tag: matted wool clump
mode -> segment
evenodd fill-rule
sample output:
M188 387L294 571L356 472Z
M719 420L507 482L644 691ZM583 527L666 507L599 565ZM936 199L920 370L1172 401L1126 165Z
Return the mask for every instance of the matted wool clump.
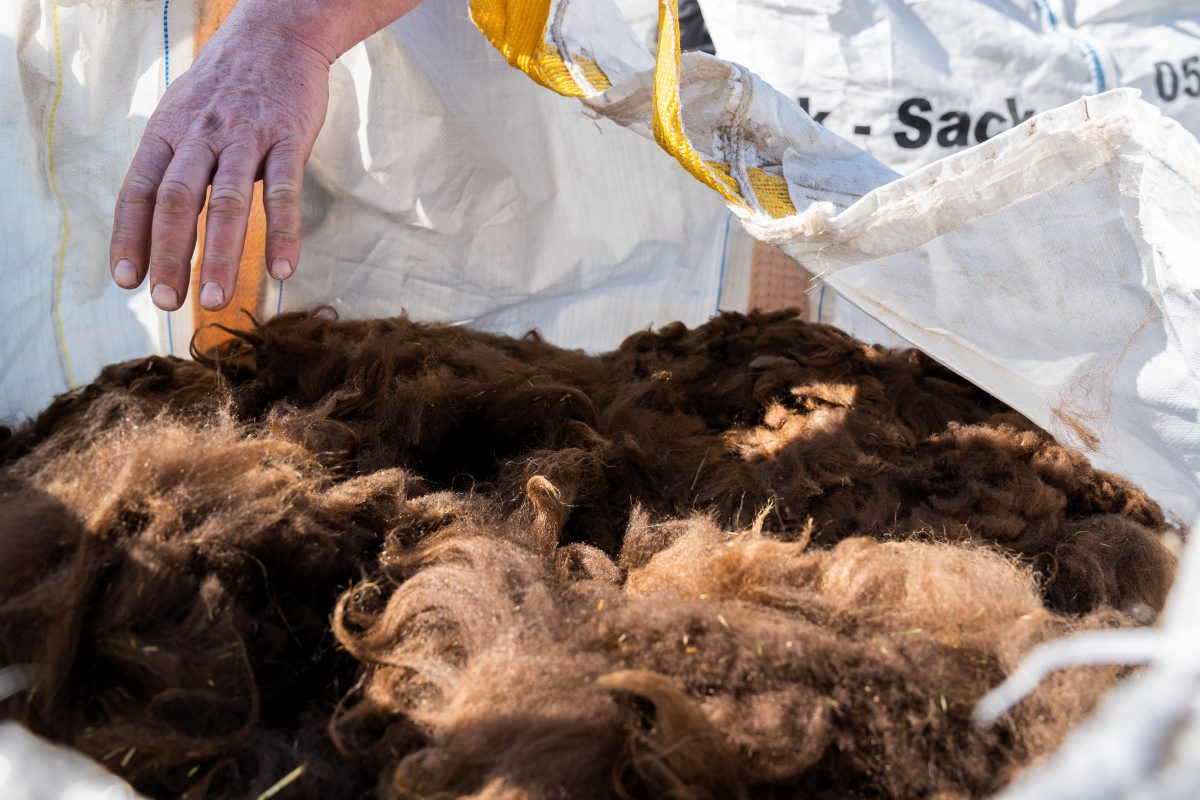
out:
M0 713L95 757L150 796L254 796L290 776L278 797L699 798L703 797L983 797L1057 744L1124 670L1082 667L1058 674L990 729L971 723L973 705L1039 643L1078 631L1146 624L1160 611L1175 570L1160 509L1128 481L1097 471L1007 408L917 353L868 347L835 330L780 314L724 315L693 331L679 325L630 337L617 352L595 357L547 345L400 319L341 322L317 312L280 316L194 363L157 357L115 366L0 442L0 664L37 664L35 686L3 703Z

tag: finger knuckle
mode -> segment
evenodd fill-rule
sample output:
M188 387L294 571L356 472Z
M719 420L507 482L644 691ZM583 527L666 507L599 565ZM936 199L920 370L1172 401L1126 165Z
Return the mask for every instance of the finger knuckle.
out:
M245 217L249 209L249 200L244 194L235 189L229 188L213 188L208 200L208 212L210 216L231 218L240 216Z
M184 183L177 181L166 181L157 189L156 202L157 208L166 213L185 213L194 212L196 205L196 198L194 192Z
M300 198L300 191L295 184L288 182L279 182L268 186L264 193L264 203L277 211L293 208L299 204Z
M126 179L121 189L118 199L121 204L148 204L154 202L159 187L156 182L147 176L139 174L129 174Z
M149 120L143 133L142 142L143 146L150 145L164 146L171 149L178 140L178 126L172 118L163 115L164 106L160 105Z
M227 121L225 126L234 141L258 141L263 132L263 125L257 118L250 116L240 116Z
M277 164L288 169L297 168L307 159L306 152L301 143L291 138L286 138L274 143L269 150L268 157Z
M137 253L142 251L146 243L147 238L145 232L118 225L114 227L110 241L110 252L114 254Z
M272 248L289 248L299 244L300 240L299 232L295 228L282 226L268 228L267 237L269 244Z
M212 136L193 134L187 137L176 149L176 154L187 161L198 163L210 163L216 160L219 154L219 146Z

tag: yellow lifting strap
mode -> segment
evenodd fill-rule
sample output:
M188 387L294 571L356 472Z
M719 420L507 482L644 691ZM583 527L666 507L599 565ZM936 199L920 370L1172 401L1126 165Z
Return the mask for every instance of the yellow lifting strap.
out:
M510 65L522 71L538 83L562 95L577 98L586 96L585 91L576 83L559 51L544 40L552 0L472 0L471 7L472 18L479 29ZM605 77L605 89L610 85Z
M522 71L539 84L565 96L581 98L589 95L575 79L568 64L575 66L597 92L611 87L611 81L595 61L580 54L563 53L548 40L547 32L550 22L551 0L471 0L471 16L478 28L510 65ZM655 140L699 181L722 195L728 203L745 208L750 208L727 163L705 160L688 141L683 125L681 91L681 45L677 0L660 0L658 45L653 85L652 123ZM773 217L784 217L795 213L784 178L758 169L750 169L749 174L750 189L761 207Z
M684 131L680 90L681 72L681 45L677 0L659 0L659 36L654 79L653 104L653 129L655 138L661 147L676 158L685 169L703 183L721 194L729 203L745 206L746 202L738 190L737 184L728 173L716 173L692 146Z

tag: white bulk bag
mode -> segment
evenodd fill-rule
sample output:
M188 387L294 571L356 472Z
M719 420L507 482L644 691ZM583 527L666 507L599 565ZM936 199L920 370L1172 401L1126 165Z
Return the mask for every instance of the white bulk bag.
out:
M8 800L135 800L141 796L101 764L70 749L35 736L16 723L5 721L0 723L0 796Z
M1111 88L1132 87L1195 135L1200 135L1200 0L857 0L853 3L827 0L702 0L701 5L719 56L747 67L810 112L816 120L903 174L983 142L1041 112ZM824 286L814 304L816 315L870 341L892 342L889 334ZM621 0L640 10L654 0Z
M632 330L679 319L698 325L716 311L724 283L745 268L749 249L721 201L664 160L654 144L625 134L610 122L583 118L572 101L543 92L510 69L472 26L462 0L432 0L346 54L332 68L329 113L304 178L304 251L295 277L268 285L258 316L330 303L347 316L410 315L518 335L535 328L560 345L610 349ZM0 279L7 289L0 303L0 423L13 424L43 408L55 394L90 381L108 363L155 353L185 355L192 332L191 304L168 316L153 307L145 287L134 294L115 287L108 274L108 242L116 194L145 124L168 84L190 65L202 0L148 0L95 3L20 0L0 20L0 182Z
M1200 227L1200 141L1127 89L1077 101L895 181L896 173L811 119L796 104L742 67L699 53L680 54L675 2L662 0L658 57L653 65L628 30L614 24L618 11L608 0L473 0L472 13L480 28L506 58L545 86L580 98L587 108L656 140L692 175L722 195L753 235L778 245L875 318L1091 458L1095 465L1132 478L1181 521L1200 517Z
M153 353L186 350L191 323L186 309L169 317L154 310L147 290L132 294L115 286L108 273L108 246L116 194L145 124L169 80L189 65L196 8L192 2L63 4L34 0L18 0L0 13L0 194L0 280L5 288L0 304L0 423L12 423L41 409L55 394L90 381L104 364Z
M827 127L904 173L989 139L1039 113L1089 95L1121 87L1138 88L1146 99L1200 137L1200 0L856 0L852 3L830 0L701 0L700 4L719 56L750 68L778 90L803 105Z
M1050 111L976 148L938 162L877 190L839 216L817 208L789 223L762 226L761 233L784 241L784 251L823 272L828 285L904 337L1009 404L1066 443L1086 453L1096 466L1129 476L1185 524L1200 516L1200 249L1200 142L1129 90L1117 90Z

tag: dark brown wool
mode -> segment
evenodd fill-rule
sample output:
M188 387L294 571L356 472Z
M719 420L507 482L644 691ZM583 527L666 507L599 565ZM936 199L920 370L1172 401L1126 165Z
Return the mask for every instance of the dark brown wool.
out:
M1174 572L1159 508L1129 482L1099 471L999 403L916 352L867 347L833 329L778 314L724 315L693 331L679 324L630 337L618 351L596 358L531 338L513 339L400 319L344 322L313 312L280 316L198 362L153 358L109 367L92 386L62 397L27 427L0 435L0 663L36 663L36 688L0 704L0 713L96 757L152 796L256 796L302 763L306 769L278 797L784 797L972 797L985 795L1053 747L1120 673L1110 668L1061 672L991 730L970 724L972 706L1037 643L1076 631L1139 624L1161 609Z

